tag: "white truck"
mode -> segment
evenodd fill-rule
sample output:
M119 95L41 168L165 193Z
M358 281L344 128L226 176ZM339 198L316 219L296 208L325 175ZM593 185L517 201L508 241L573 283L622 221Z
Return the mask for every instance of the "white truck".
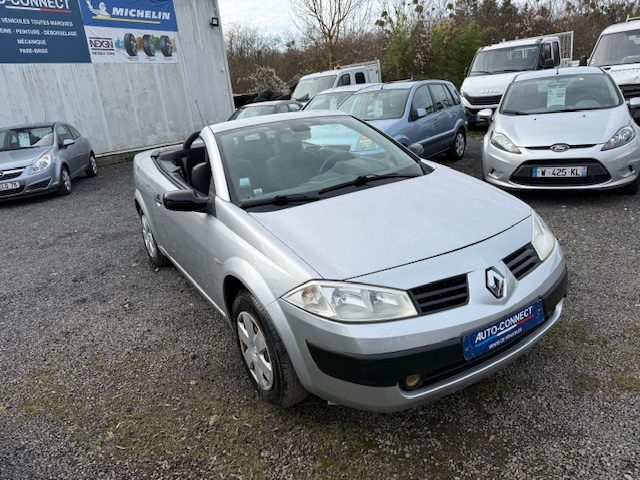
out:
M467 120L472 124L480 122L477 113L481 110L487 108L496 109L507 87L514 77L524 71L536 70L544 68L571 66L573 51L573 31L503 42L482 47L478 49L471 63L470 67L465 70L465 78L461 87L462 102L467 114Z
M335 87L356 84L377 83L381 82L381 77L380 60L342 66L332 70L314 73L302 76L292 94L291 98L303 103L306 103L318 93L324 90Z
M620 88L626 100L635 97L640 97L640 18L630 18L625 22L612 25L603 30L595 46L589 61L589 65L600 67L608 73ZM632 109L632 114L636 122L640 124L640 109ZM580 62L586 64L586 59L582 58Z

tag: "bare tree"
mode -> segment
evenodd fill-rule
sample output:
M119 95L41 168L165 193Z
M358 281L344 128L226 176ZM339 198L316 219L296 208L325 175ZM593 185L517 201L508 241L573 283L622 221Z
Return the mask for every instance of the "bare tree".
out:
M368 28L370 23L365 20L369 15L369 0L289 0L294 21L304 38L314 44L322 47L326 63L329 67L333 67L337 58L336 48L342 37L361 28Z

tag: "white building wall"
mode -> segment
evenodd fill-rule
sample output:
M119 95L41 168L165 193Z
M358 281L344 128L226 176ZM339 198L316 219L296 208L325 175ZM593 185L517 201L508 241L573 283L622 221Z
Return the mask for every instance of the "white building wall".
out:
M97 154L139 149L150 146L183 141L191 132L202 129L202 121L196 107L196 100L206 124L224 121L233 112L233 100L222 31L222 27L210 27L211 17L219 17L218 0L173 0L178 24L177 49L179 64L133 64L111 63L83 64L0 64L0 126L55 120L71 123L90 139Z

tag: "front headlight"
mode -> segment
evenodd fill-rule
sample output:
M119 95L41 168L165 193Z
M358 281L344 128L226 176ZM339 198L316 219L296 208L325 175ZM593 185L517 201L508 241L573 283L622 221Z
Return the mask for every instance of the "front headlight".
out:
M520 154L521 152L517 146L505 135L500 133L494 133L491 138L491 144L500 149L509 152L509 153Z
M532 215L531 215L533 227L532 236L532 244L542 262L549 256L553 249L555 244L555 238L548 226L536 212L532 210Z
M51 164L52 160L50 154L46 154L41 157L35 162L31 166L31 173L33 174L41 172L47 169Z
M295 289L283 297L288 302L304 310L316 315L338 321L349 322L371 322L398 319L416 316L417 312L407 293L403 291L379 287L349 283L316 280L307 283Z
M630 142L634 138L636 134L634 128L630 125L628 125L619 129L610 140L605 143L601 150L604 151L620 147Z

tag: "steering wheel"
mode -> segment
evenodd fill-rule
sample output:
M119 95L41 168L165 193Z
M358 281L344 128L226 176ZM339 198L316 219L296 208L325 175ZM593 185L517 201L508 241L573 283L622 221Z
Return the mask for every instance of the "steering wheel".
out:
M354 157L350 152L338 152L330 156L323 161L321 165L319 170L319 174L322 174L331 169L338 161L347 160Z

